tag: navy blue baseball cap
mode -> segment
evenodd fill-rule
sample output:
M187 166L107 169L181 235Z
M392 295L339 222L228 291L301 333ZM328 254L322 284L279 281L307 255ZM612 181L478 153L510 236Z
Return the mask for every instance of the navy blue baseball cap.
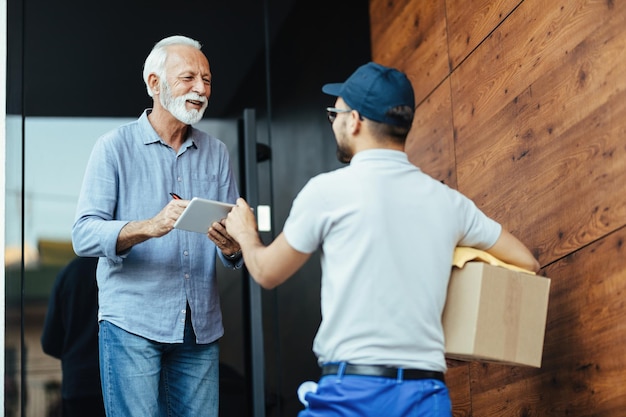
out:
M385 113L390 109L397 106L408 106L413 110L415 106L414 92L411 83L405 74L396 69L387 67L373 62L370 62L359 67L345 82L325 84L322 88L323 92L332 96L341 97L351 109L357 110L361 115L374 121L397 126L405 126L406 122L389 116Z

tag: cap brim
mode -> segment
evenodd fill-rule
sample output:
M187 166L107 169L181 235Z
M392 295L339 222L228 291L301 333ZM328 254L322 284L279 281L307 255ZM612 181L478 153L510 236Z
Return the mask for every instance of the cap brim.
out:
M327 94L329 95L336 96L340 96L340 92L342 87L343 87L343 83L329 83L331 84L326 84L322 87L322 91Z

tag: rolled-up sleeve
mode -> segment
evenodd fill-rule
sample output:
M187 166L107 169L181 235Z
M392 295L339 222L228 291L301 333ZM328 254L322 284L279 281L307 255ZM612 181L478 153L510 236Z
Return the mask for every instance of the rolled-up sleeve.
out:
M101 138L95 145L87 165L77 206L75 221L72 231L72 242L74 250L78 256L93 257L106 257L115 262L121 262L124 254L117 254L116 247L120 230L127 224L129 220L114 220L114 213L116 206L115 198L118 185L115 163L106 145L106 138Z

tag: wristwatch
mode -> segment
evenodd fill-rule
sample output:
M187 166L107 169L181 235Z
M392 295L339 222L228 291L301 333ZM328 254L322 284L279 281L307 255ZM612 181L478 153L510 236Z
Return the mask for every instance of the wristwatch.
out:
M227 259L232 260L238 259L241 255L241 251L237 251L229 255L224 255Z

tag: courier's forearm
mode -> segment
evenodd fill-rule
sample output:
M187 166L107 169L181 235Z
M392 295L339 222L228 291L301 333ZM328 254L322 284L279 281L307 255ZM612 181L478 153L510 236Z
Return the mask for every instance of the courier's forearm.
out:
M239 237L238 241L241 247L245 265L255 281L264 288L271 289L283 283L295 273L309 258L311 254L308 254L297 251L290 246L282 233L268 246L264 245L257 233L247 233Z
M522 268L537 273L540 268L540 264L527 247L519 240L506 230L502 229L501 235L493 246L485 251L502 261Z

